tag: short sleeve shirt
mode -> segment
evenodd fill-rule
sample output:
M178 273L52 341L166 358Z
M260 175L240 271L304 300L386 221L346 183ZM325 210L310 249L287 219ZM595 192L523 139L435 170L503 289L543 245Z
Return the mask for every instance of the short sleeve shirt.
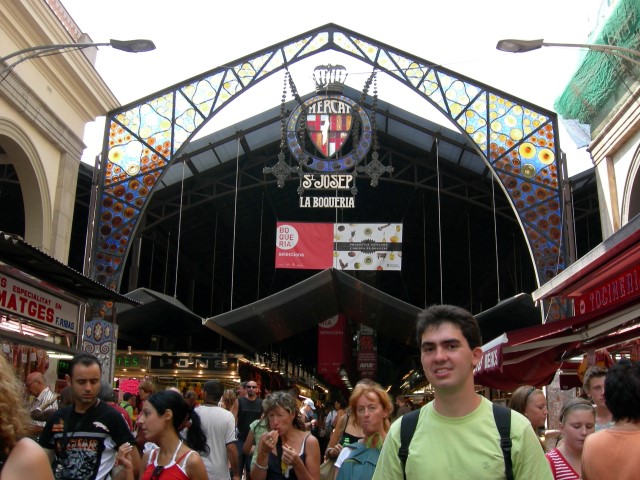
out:
M115 457L119 446L127 442L135 445L135 440L125 421L119 412L103 402L99 402L83 414L76 413L73 406L65 407L59 410L49 418L38 441L43 448L55 450L54 475L57 480L67 479L80 480L103 480L107 478L115 463Z

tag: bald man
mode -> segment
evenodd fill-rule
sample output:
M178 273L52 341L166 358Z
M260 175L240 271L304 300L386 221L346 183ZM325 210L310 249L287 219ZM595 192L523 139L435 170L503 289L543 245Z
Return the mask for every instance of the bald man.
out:
M57 397L49 388L46 383L43 375L39 372L33 372L26 377L25 385L27 392L35 398L29 406L29 409L32 420L31 427L31 433L35 438L40 434L49 416L58 410Z

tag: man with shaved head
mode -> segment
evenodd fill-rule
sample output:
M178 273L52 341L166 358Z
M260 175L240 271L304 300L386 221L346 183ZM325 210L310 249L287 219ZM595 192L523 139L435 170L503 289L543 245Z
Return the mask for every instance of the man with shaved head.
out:
M43 374L39 372L32 372L26 377L25 385L27 392L34 398L29 407L30 414L32 419L31 430L31 435L36 438L42 430L48 417L58 409L57 396L50 390L45 381Z

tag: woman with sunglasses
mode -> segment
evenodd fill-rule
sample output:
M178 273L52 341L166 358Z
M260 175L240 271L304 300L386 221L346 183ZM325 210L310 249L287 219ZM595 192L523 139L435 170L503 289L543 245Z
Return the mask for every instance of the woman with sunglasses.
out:
M147 440L155 443L158 447L144 454L141 463L141 467L138 478L142 480L208 480L205 466L198 452L208 452L206 437L202 429L199 417L178 392L165 390L150 395L144 402L137 420L138 428L142 430ZM129 454L132 447L125 444L119 448L117 460L126 469L126 480L134 480L134 473ZM180 433L187 426L187 439L181 438Z
M287 392L275 392L265 398L262 405L271 430L261 435L258 443L257 452L254 456L251 471L251 480L279 480L283 479L296 480L318 480L320 476L320 452L318 440L305 430L304 424L297 407L296 400Z
M560 431L563 440L562 444L550 451L546 455L551 467L555 480L579 480L581 476L581 457L586 437L595 431L595 409L588 400L577 397L567 400L561 410L559 419L560 423Z

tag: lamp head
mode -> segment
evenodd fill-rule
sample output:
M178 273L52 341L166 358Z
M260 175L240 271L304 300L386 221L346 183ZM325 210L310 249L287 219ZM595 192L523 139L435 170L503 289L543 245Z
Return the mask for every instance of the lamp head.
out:
M544 39L530 40L508 39L504 39L497 42L496 48L501 51L516 53L526 52L534 50L541 48L544 44Z
M153 41L145 39L139 39L122 41L120 40L110 39L109 45L116 49L132 53L146 52L148 51L155 50L156 47Z

